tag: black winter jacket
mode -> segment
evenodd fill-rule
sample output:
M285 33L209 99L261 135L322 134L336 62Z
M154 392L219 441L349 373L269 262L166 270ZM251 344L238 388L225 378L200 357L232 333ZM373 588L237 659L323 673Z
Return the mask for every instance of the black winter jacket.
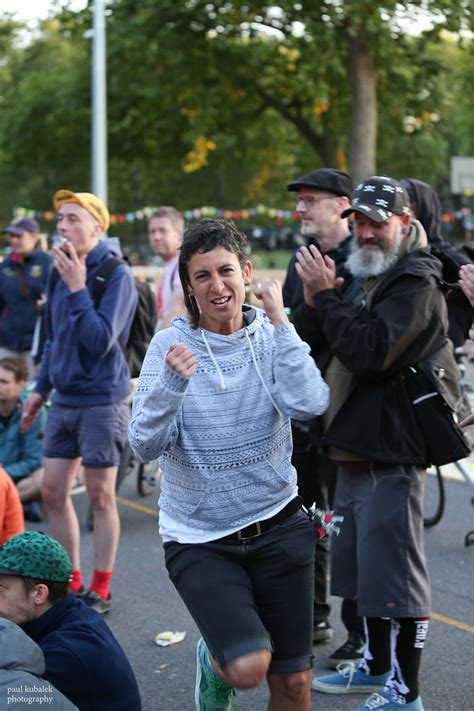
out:
M293 311L304 302L303 288L301 280L296 271L296 251L292 256L288 266L286 275L282 290L283 294L284 305ZM350 234L333 249L330 250L325 254L335 261L336 269L337 276L346 276L346 272L343 266L348 256L351 242L352 235ZM307 247L312 244L317 246L317 242L313 238L309 238L306 243Z
M100 616L73 594L69 594L36 619L23 625L23 629L39 646L43 651L46 664L46 669L43 676L83 711L141 711L141 701L137 683L131 666L123 650L107 625Z
M324 439L325 443L355 454L366 460L395 464L416 464L423 467L426 460L423 438L415 419L404 381L409 366L417 364L441 348L448 359L454 359L452 348L445 348L447 329L447 314L445 298L438 284L441 274L441 263L424 248L402 256L374 289L369 310L363 300L359 306L353 303L363 281L353 278L347 279L342 290L324 290L314 296L314 309L304 304L296 310L292 319L298 333L311 347L313 354L323 374L333 354L354 374L354 382L350 393L329 427Z

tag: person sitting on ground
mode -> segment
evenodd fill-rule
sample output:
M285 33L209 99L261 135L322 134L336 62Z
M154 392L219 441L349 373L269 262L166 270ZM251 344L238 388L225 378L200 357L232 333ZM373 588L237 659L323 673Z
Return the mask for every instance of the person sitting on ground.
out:
M10 538L24 531L24 517L21 503L18 492L11 478L1 466L0 469L0 546Z
M25 361L21 358L8 357L0 359L0 462L15 483L24 509L25 519L32 521L42 521L42 514L38 501L40 497L40 489L43 475L42 462L42 450L43 434L46 418L46 414L43 408L35 422L27 432L21 432L20 427L22 409L25 398L24 391L28 378L28 371Z
M99 614L83 602L77 595L68 592L73 567L66 551L59 542L43 533L27 531L10 539L0 549L0 615L18 624L40 647L44 653L46 668L43 676L83 711L97 711L102 708L111 711L141 711L140 695L134 673L122 648Z
M62 694L48 682L42 678L45 668L44 655L38 645L17 625L11 621L0 617L0 708L15 711L23 711L28 708L43 704L47 708L53 711L79 711L78 707L73 704Z
M195 702L199 711L230 711L235 688L254 688L267 678L270 689L270 709L309 710L312 655L315 531L303 511L297 492L297 475L291 464L291 417L304 421L323 413L328 403L328 390L309 352L309 347L299 339L284 310L281 286L277 280L258 281L253 290L264 309L244 305L246 283L251 281L252 266L246 255L247 238L226 220L203 220L192 225L185 234L179 260L179 270L189 316L175 318L171 327L157 333L150 344L136 389L128 438L133 449L145 462L161 457L160 532L163 538L168 573L205 638L198 642Z

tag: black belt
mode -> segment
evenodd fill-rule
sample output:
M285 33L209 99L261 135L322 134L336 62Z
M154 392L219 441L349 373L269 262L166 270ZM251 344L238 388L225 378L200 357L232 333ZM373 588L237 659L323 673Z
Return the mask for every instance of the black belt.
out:
M298 511L302 505L302 498L296 495L283 509L273 516L267 519L253 523L238 531L211 542L239 541L241 542L258 537L270 529L275 525L285 520Z
M347 460L349 461L341 460L334 460L337 465L345 468L352 472L357 473L368 473L371 471L379 471L391 466L385 463L373 461Z

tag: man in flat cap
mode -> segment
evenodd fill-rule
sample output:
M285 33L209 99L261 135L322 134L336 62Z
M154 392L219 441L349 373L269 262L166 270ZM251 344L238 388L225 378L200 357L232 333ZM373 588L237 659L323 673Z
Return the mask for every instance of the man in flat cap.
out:
M351 206L342 215L354 219L354 239L346 265L349 275L343 283L336 276L334 262L320 254L312 245L299 251L297 270L304 284L305 304L292 316L297 329L310 345L331 389L331 402L324 420L325 432L324 442L338 467L334 511L344 517L340 535L331 540L331 593L346 598L357 598L358 612L365 619L366 647L361 664L340 666L337 673L313 680L313 688L324 693L374 692L358 711L381 708L385 711L422 711L418 674L430 613L430 587L424 549L422 507L426 446L415 416L406 383L408 370L422 361L446 367L454 365L452 346L446 339L448 322L445 298L437 283L441 276L441 264L427 249L427 237L420 223L411 220L409 197L401 185L390 177L374 176L357 185Z
M0 357L20 357L26 362L31 379L34 374L34 365L31 352L36 321L40 311L48 276L52 263L52 259L49 253L42 251L40 241L39 225L35 219L25 216L4 228L3 232L8 236L11 252L0 264Z
M314 169L288 185L288 190L295 193L295 211L301 221L300 231L304 238L306 246L314 245L323 253L331 257L335 262L338 275L343 273L352 237L347 218L342 218L342 212L349 207L353 189L352 178L346 173L336 169ZM297 471L299 491L305 506L310 507L314 501L321 508L326 509L331 505L336 476L336 466L326 456L318 441L316 424L311 428L305 423L292 421L293 445L292 462ZM327 582L329 562L329 539L325 538L316 541L313 641L317 643L332 639L333 631L329 620L330 608L328 600ZM341 662L356 661L362 657L364 642L363 622L356 614L355 602L344 599L341 610L342 620L348 632L347 640L328 657L327 663L334 669ZM284 303L292 312L304 303L303 284L296 270L296 251L289 264L283 288Z
M138 687L133 671L123 650L109 628L96 612L86 605L75 595L69 593L72 565L65 548L55 539L41 532L27 531L10 538L0 549L0 616L19 625L40 648L44 655L45 669L42 676L82 711L96 711L101 708L110 711L140 711L141 705ZM21 707L28 708L30 701ZM0 708L9 708L0 704Z
M55 194L54 205L58 215L58 234L64 244L53 248L55 269L48 284L46 311L47 336L36 386L23 407L23 428L27 429L52 391L52 404L48 414L43 448L44 468L42 495L52 533L67 549L73 564L71 589L84 595L83 599L102 614L110 609L109 587L119 538L120 524L115 497L115 483L122 446L126 440L129 415L130 374L121 343L126 343L137 304L137 294L132 273L128 265L119 260L109 275L104 293L98 301L94 288L95 277L100 280L104 262L121 257L117 239L100 239L109 226L109 213L103 202L92 194L60 190ZM94 517L94 571L89 589L84 591L80 563L79 525L69 494L81 460L85 470L85 479Z
M306 245L315 244L322 253L329 254L339 265L344 262L348 253L350 233L347 219L340 216L349 205L353 190L352 178L346 173L336 169L315 169L295 180L287 186L288 191L295 192L295 210L301 222L300 233L304 236ZM283 295L285 306L293 310L304 301L302 283L295 270L296 254L294 254L289 264L283 288Z

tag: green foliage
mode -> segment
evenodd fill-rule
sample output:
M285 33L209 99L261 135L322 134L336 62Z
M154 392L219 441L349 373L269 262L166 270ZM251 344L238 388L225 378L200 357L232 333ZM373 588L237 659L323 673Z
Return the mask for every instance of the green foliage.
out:
M260 0L217 2L202 0L112 0L107 19L109 200L111 211L130 211L146 205L170 203L180 208L208 205L237 209L263 203L287 208L290 203L284 186L293 177L320 164L347 168L348 138L352 115L348 66L352 40L362 40L375 62L378 99L378 170L397 175L410 175L436 183L448 174L450 154L474 154L473 113L471 107L473 62L472 45L441 34L443 26L453 30L472 27L471 0L415 0L411 3L386 0L382 8L370 0L284 0L277 5ZM78 13L62 10L42 25L41 32L27 47L17 43L19 27L9 19L0 20L0 105L0 184L5 212L17 204L47 209L56 188L88 189L90 182L90 40L82 36L91 24L90 8ZM418 36L405 32L409 22L425 11L433 12L436 22Z

